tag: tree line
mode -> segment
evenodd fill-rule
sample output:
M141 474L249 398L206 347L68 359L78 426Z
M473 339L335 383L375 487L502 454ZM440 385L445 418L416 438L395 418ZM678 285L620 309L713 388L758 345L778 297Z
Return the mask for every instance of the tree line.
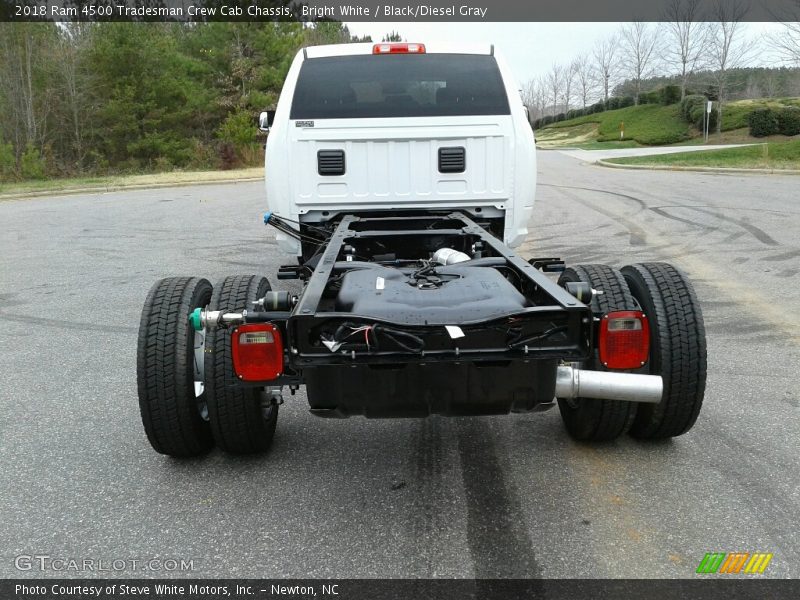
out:
M8 180L92 174L143 172L153 170L227 168L258 163L263 155L254 121L259 112L274 105L294 55L302 46L368 40L355 38L342 23L325 22L310 26L298 23L70 23L41 23L0 23L0 179Z
M744 19L749 8L744 0L715 0L708 6L701 0L672 0L661 23L630 22L622 25L616 33L597 42L590 52L585 52L564 63L553 64L546 74L523 84L522 92L532 120L568 113L571 108L587 108L600 101L607 108L612 97L631 97L637 106L645 94L660 86L671 84L679 86L681 101L692 87L716 101L715 107L720 116L727 101L740 97L754 97L776 90L776 82L787 83L771 69L762 80L750 78L742 85L741 72L755 61L759 52L770 51L787 64L800 65L800 14L786 14L780 34L766 39L747 36ZM792 80L782 88L789 93L800 94L800 71L792 70ZM717 117L716 124L719 131L723 119Z

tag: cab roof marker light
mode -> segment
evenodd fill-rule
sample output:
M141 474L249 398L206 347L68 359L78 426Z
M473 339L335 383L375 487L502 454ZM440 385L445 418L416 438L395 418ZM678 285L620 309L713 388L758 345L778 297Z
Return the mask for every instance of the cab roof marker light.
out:
M427 52L424 44L414 43L382 43L373 45L373 54L423 54Z

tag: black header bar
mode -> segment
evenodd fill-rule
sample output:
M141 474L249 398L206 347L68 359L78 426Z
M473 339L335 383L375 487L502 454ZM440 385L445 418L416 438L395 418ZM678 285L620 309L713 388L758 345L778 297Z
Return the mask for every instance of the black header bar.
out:
M668 10L682 0L649 0L636 2L631 0L322 0L160 0L0 0L0 21L176 21L191 22L214 21L307 21L326 20L349 21L444 22L590 22L668 21ZM800 3L796 0L701 0L698 21L738 20L753 22L800 21ZM729 17L722 19L718 13L721 5Z
M0 597L4 600L110 600L125 599L148 600L274 600L290 598L294 600L525 600L599 599L620 600L648 598L663 600L742 600L772 598L800 598L800 580L783 580L710 575L688 580L470 580L466 579L450 580L286 580L226 579L208 580L44 579L0 580Z

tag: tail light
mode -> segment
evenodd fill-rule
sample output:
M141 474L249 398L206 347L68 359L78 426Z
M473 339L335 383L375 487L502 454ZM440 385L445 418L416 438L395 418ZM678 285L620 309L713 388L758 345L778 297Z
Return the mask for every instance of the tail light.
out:
M601 320L598 345L600 362L609 369L634 369L642 366L648 361L650 335L649 326L646 316L640 311L616 311L607 313Z
M373 54L422 54L427 52L424 44L412 43L382 43L373 45Z
M283 368L283 346L280 331L272 323L243 324L232 331L232 356L234 370L239 378L245 381L267 381L274 380L282 374Z

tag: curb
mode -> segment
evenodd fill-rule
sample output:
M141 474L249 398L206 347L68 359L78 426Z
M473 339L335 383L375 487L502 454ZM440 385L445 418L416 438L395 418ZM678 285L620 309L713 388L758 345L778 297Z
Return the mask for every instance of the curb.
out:
M155 189L163 188L221 184L231 184L264 181L264 176L233 179L218 179L198 181L187 181L144 184L115 185L80 188L72 188L57 190L22 192L7 194L0 194L0 202L12 200L51 196L55 197L60 196L80 194L99 194L118 191Z
M701 167L679 166L657 165L636 165L613 163L601 159L594 162L594 164L609 168L637 170L685 171L724 174L763 174L786 175L800 175L800 170L792 169L765 169L761 168L755 169L724 167Z

